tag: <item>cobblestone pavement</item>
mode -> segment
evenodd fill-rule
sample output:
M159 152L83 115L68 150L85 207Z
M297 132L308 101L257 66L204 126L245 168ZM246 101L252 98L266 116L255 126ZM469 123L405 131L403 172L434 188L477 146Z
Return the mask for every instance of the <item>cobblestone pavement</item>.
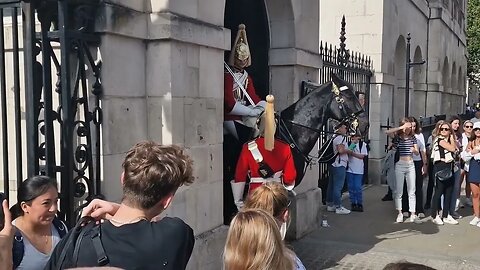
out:
M438 226L432 223L431 218L424 218L421 224L409 223L394 224L396 216L394 209L393 202L383 202L379 199L385 194L386 186L374 186L364 189L364 202L365 212L361 213L354 212L349 215L336 215L328 212L327 217L330 227L317 229L303 238L291 244L291 246L308 269L381 269L388 263L404 260L424 264L437 269L480 269L480 228L468 224L472 217L472 208L460 209L460 213L467 216L459 220L460 225L448 225ZM345 206L349 205L347 197L344 201Z

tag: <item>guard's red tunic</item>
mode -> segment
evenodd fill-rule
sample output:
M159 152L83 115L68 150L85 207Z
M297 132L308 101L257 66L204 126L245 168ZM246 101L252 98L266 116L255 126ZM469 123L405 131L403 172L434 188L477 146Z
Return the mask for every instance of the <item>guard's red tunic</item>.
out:
M230 115L229 113L231 112L237 101L234 96L233 89L234 81L232 75L227 72L224 75L224 121L235 120L241 120L243 117L236 115ZM255 104L249 104L248 100L249 99L245 98L246 102L245 106L251 105L255 105L261 101L260 97L256 94L252 79L250 75L248 75L246 90L249 95Z
M285 186L293 186L295 183L296 175L296 171L293 158L290 147L289 145L279 140L275 140L274 144L274 148L271 152L264 149L264 138L260 137L255 140L259 150L263 157L263 161L275 172L283 171L282 178ZM248 174L249 174L251 178L260 177L258 171L259 167L257 162L253 158L252 154L248 148L248 143L244 144L236 167L235 178L235 182L245 182ZM263 183L250 183L249 193L250 192L262 184Z

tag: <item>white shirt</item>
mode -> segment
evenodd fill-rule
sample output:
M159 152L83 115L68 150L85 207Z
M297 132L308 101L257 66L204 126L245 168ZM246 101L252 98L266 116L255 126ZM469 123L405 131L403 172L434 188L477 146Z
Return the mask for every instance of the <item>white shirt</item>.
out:
M422 133L418 134L415 134L415 139L416 137L419 153L420 154L414 154L413 152L413 160L416 161L421 161L422 159L421 152L426 150L425 146L425 142L424 137Z
M364 170L364 163L363 159L360 159L351 155L350 154L348 161L348 165L347 172L355 174L362 174L363 176ZM356 144L352 151L355 153L359 153L363 155L368 155L366 144L364 141L360 150L360 143Z
M348 148L348 144L345 136L341 135L339 135L335 137L332 143L333 145L333 150L335 155L338 153L337 146L341 144L343 144L346 150ZM346 153L342 154L338 154L338 155L335 160L332 164L333 167L341 167L339 166L347 167L348 159L348 154Z
M461 156L464 161L464 169L467 173L469 170L469 161L471 160L464 160L466 159L465 156L467 155L466 151L468 144L469 141L467 135L464 133L462 133L462 149Z

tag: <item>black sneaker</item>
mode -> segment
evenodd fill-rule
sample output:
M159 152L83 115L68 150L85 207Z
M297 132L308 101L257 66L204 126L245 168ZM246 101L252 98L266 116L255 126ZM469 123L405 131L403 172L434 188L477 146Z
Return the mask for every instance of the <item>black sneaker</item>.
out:
M362 204L359 204L357 205L358 209L359 212L363 212L364 211L363 206Z
M454 212L450 215L455 219L460 219L463 217L461 215L456 212Z
M387 193L381 200L384 201L393 201L393 199L392 195Z
M351 212L352 211L359 212L359 205L357 204L352 204Z

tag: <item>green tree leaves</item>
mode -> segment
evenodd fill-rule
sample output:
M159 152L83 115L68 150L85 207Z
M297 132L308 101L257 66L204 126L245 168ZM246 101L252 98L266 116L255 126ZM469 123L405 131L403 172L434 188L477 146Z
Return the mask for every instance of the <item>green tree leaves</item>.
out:
M480 86L480 0L468 0L467 5L467 48L468 54L467 71L467 75L471 83Z

